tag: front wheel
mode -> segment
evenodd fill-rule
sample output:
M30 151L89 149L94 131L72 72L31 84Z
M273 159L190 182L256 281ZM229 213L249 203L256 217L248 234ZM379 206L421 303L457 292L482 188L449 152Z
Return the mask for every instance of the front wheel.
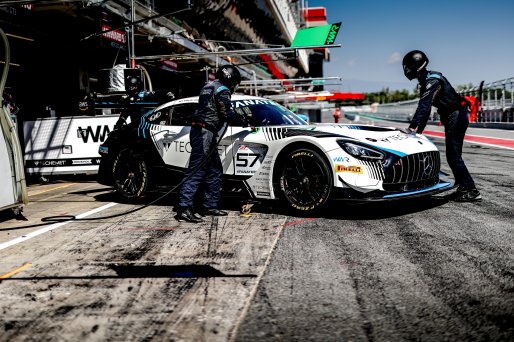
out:
M284 158L279 171L279 181L281 198L297 213L314 213L320 210L328 200L333 187L332 173L324 159L317 151L309 148L302 148L289 152Z
M133 200L140 199L146 192L148 184L148 172L147 165L143 158L132 150L128 149L120 151L113 164L113 175L114 185L118 194L125 200Z

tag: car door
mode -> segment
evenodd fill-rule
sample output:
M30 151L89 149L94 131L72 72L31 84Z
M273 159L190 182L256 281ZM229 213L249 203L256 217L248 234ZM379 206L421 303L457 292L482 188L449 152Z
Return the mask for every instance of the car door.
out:
M185 168L189 159L190 149L189 139L190 125L190 119L196 108L196 103L187 103L185 104L171 105L155 111L148 119L151 125L151 137L164 163L169 166L176 168Z
M197 107L197 102L190 102L177 104L161 109L164 120L160 119L159 125L155 125L155 131L151 136L165 164L177 168L186 168L189 161L191 150L190 139L189 135L191 126L191 119ZM225 136L218 143L218 152L221 158L225 174L233 174L233 167L229 161L232 159L232 154L231 141L229 136L230 130L227 130ZM223 133L223 128L219 133Z

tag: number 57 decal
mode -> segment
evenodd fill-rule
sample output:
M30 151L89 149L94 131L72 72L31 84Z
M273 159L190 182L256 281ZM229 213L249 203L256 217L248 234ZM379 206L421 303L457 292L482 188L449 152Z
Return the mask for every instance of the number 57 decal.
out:
M256 163L259 160L260 154L256 153L237 153L236 156L236 167L253 167Z

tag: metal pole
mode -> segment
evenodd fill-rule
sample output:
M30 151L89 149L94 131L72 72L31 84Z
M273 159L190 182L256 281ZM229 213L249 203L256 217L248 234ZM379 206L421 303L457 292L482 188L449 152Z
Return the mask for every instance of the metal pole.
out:
M136 13L135 8L135 0L131 0L131 21L132 23L130 27L131 27L131 33L130 38L131 42L130 51L130 65L131 69L136 67L135 50L135 25L134 25Z

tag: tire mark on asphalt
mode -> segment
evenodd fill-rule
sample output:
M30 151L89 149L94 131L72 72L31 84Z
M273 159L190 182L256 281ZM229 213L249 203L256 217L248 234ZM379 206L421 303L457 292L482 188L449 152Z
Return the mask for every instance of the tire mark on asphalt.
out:
M212 219L211 224L209 228L208 235L207 254L207 258L213 258L216 256L217 244L218 219L218 217L213 216ZM214 237L213 234L213 230L214 232Z
M367 311L371 308L370 304L379 305L379 309L385 311L383 316L387 319L387 323L395 327L395 331L401 334L402 339L411 340L416 339L409 328L406 326L401 314L392 299L387 296L388 291L385 289L383 280L377 275L382 266L371 261L373 257L371 254L358 246L354 246L349 242L344 234L337 241L338 250L342 252L341 258L348 272L351 282L362 323L360 328L364 331L367 341L372 342L376 340L381 340L381 336L376 336L376 332L371 319ZM368 231L366 222L360 222L359 233ZM368 260L368 262L356 262L356 260Z
M157 231L151 231L150 236L143 239L139 239L138 242L140 242L138 246L134 248L130 248L130 251L124 252L121 256L121 260L132 261L136 261L142 258L150 251L154 248L156 244L162 243L167 236L173 234L175 230L161 230Z
M412 223L405 219L400 218L397 225L398 235L405 245L404 257L423 271L421 278L429 288L432 295L442 301L452 313L460 322L460 329L454 332L454 337L460 340L496 340L498 336L491 335L490 326L493 325L499 327L492 314L483 314L492 309L484 306L478 310L477 305L481 301L466 290L469 284L464 282L467 274L461 273L470 265L455 264L456 258L446 253L455 253L459 246L460 241L437 240L431 235L416 229ZM508 320L514 324L513 316ZM473 331L474 335L469 334ZM448 250L445 254L444 250Z

